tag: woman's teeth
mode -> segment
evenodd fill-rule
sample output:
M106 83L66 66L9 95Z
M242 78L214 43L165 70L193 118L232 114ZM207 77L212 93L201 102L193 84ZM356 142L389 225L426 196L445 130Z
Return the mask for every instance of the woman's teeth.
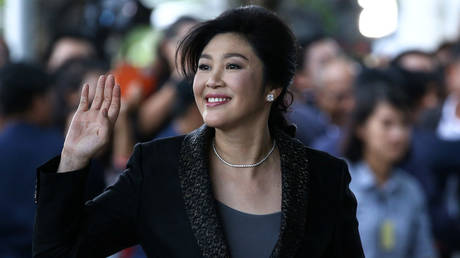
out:
M227 101L230 99L228 98L208 98L208 102L210 103L223 102Z

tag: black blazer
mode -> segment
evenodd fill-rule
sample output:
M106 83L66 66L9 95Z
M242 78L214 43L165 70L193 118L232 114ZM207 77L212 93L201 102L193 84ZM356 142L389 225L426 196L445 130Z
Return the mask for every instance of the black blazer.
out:
M115 184L109 187L99 196L85 203L83 199L83 191L88 169L66 173L55 173L59 162L59 156L38 169L36 202L37 208L33 252L34 257L105 257L127 247L140 243L149 257L230 257L213 195L208 169L209 148L214 132L212 128L204 126L188 135L154 141L137 145L126 169ZM348 185L351 179L345 163L325 153L310 149L282 132L275 130L273 134L281 156L282 184L282 218L279 238L270 257L364 257L359 236L356 215L356 200Z

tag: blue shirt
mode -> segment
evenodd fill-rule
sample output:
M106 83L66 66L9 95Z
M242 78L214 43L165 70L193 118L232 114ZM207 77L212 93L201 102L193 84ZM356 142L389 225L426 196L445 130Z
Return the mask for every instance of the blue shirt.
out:
M327 126L325 134L321 136L314 140L312 144L312 148L326 152L330 154L338 157L342 156L340 146L342 139L344 136L344 134L341 128L335 125L331 124Z
M294 101L290 107L291 111L286 113L286 117L289 121L297 126L296 134L296 138L300 140L305 145L309 146L319 137L324 134L329 123L328 122L326 116L322 112L315 108L311 106L301 103Z
M414 178L399 169L395 169L386 183L381 187L378 186L374 174L370 169L368 165L363 162L359 162L350 166L350 172L353 179L350 184L350 188L354 193L357 199L358 204L357 211L357 217L359 224L359 230L366 258L379 258L383 257L394 258L420 258L437 257L433 244L424 197L420 187Z
M0 249L0 257L30 257L32 252L31 248L35 210L34 195L36 172L36 167L40 166L51 157L58 155L61 150L63 142L63 137L60 132L56 130L43 128L27 123L18 122L7 124L0 134Z
M155 137L155 139L165 138L170 137L172 137L180 135L180 133L176 128L174 122L172 122L168 125L158 133Z

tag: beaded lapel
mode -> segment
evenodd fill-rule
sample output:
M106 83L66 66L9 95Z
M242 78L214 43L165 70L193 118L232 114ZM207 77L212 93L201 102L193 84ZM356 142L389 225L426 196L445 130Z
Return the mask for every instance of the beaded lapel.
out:
M179 177L184 199L185 206L193 232L204 257L230 257L229 249L226 242L221 221L218 215L214 199L209 171L208 158L212 139L215 131L205 125L185 137L181 149L180 156ZM304 236L307 213L307 207L309 180L307 149L300 142L277 130L273 132L281 157L282 181L282 215L279 239L270 257L294 257Z
M310 174L308 170L307 148L299 141L290 137L281 131L274 131L274 136L277 141L277 145L280 153L282 176L282 214L280 236L271 256L272 257L294 257L303 238L306 228L308 194L310 179Z

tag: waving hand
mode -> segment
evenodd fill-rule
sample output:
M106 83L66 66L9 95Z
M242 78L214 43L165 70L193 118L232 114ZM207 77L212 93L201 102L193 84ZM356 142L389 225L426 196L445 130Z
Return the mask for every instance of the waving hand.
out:
M84 167L95 154L108 144L109 140L120 110L120 87L116 84L112 74L107 76L101 76L98 81L94 98L90 104L88 97L89 85L85 84L82 90L79 106L73 118L66 136L61 156L61 161L57 172L62 172L74 170Z

